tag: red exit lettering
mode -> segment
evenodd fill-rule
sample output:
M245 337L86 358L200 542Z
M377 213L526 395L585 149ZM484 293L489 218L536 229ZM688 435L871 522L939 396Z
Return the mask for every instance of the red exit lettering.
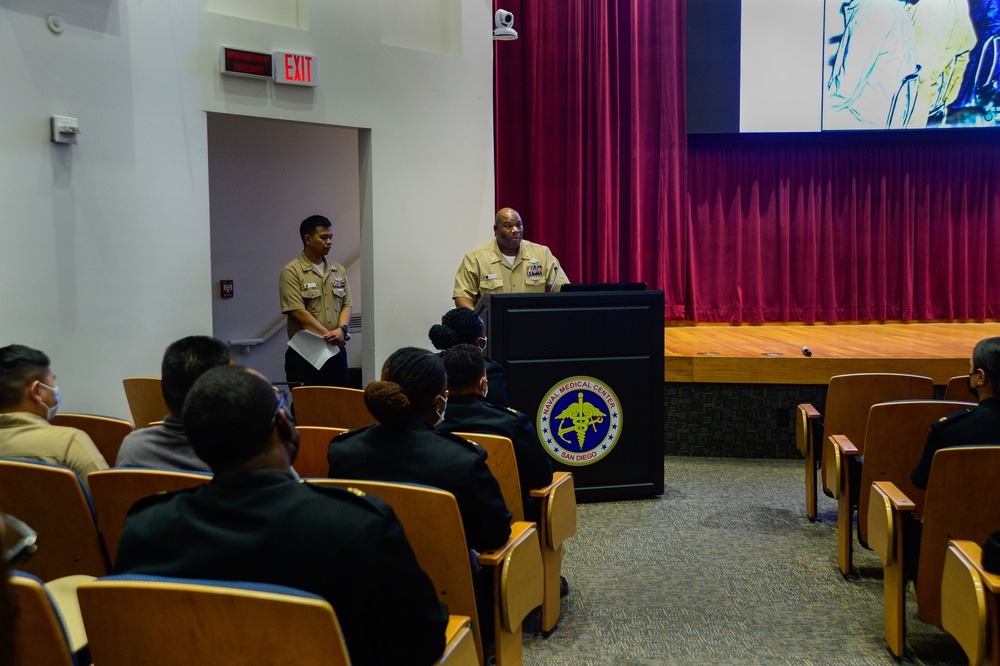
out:
M312 82L312 70L311 72L312 57L303 55L285 54L285 78L290 81L303 82Z

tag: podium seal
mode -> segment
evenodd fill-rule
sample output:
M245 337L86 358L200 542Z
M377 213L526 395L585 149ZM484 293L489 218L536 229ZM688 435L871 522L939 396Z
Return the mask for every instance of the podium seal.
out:
M612 450L619 438L622 421L622 410L615 393L601 381L591 377L577 376L565 379L552 387L543 399L537 412L537 429L541 442L551 457L566 465L583 466L598 462Z

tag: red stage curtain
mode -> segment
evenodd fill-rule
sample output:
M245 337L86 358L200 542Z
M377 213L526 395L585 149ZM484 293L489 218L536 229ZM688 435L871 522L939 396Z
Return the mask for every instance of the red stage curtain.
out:
M495 122L497 207L511 206L521 212L527 239L549 245L572 281L599 282L644 281L665 292L667 318L686 316L687 222L685 191L686 135L684 131L683 102L683 3L630 0L587 0L528 2L502 0L494 4L514 13L518 41L495 43Z
M993 133L954 130L883 134L690 137L684 133L684 2L550 0L532 3L504 0L503 7L515 13L520 40L495 44L496 205L517 207L525 221L527 238L549 245L574 281L644 281L665 291L666 318L734 322L1000 318L1000 291L992 272L1000 263L1000 156Z

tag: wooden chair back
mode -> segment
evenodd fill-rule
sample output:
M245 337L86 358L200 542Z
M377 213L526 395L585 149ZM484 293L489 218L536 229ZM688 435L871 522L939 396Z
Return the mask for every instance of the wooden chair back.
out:
M864 441L869 412L873 404L897 400L914 399L929 400L933 398L933 380L929 377L890 373L857 373L834 376L830 381L824 412L823 442L821 466L824 491L832 496L833 490L827 483L827 469L834 454L828 438L833 435L846 435L855 443Z
M944 400L951 401L965 401L972 398L969 388L969 375L958 375L950 378L946 386Z
M499 484L506 505L512 516L512 522L524 521L523 498L521 491L517 463L512 441L508 437L478 433L457 432L453 434L476 443L483 447L487 453L487 465Z
M301 386L292 388L292 397L297 425L344 428L351 430L375 424L376 420L369 412L364 402L364 392L358 389L322 386Z
M169 411L163 397L160 378L142 377L124 378L123 383L126 396L136 429L146 427L154 422L161 421Z
M302 478L325 478L329 476L329 465L327 456L330 442L334 437L348 431L344 428L339 428L312 426L298 426L300 438L298 454L293 467Z
M970 405L966 403L930 400L913 400L882 403L871 406L862 452L865 456L862 472L858 512L858 533L862 541L867 543L868 512L871 484L877 481L891 481L917 505L915 516L919 518L922 514L924 491L915 487L910 480L910 473L917 465L923 453L925 443L932 424L946 415Z
M18 620L15 626L15 641L20 659L20 663L35 666L75 666L76 663L67 633L54 603L39 579L30 575L15 571L11 575L9 580L18 609Z
M949 539L964 540L983 543L1000 522L1000 446L970 446L942 449L936 453L932 464L924 505L923 524L916 587L919 616L928 624L941 625L941 585L945 555Z
M0 504L4 511L22 520L38 534L37 551L28 562L20 565L21 569L38 577L47 582L62 577L73 575L103 576L109 572L109 562L97 529L96 521L89 494L73 470L52 464L24 460L0 459Z
M346 666L350 663L340 626L329 602L308 593L278 586L258 584L247 585L245 589L219 581L157 580L150 577L115 576L80 585L79 598L93 663L109 665L178 666L182 664L322 664L332 666Z
M52 420L53 425L72 427L83 431L89 436L108 464L114 467L123 439L135 429L132 423L125 420L101 416L82 414L69 414L59 413Z
M211 481L213 475L205 473L147 469L119 468L91 473L89 477L92 498L100 530L112 563L116 561L122 533L128 512L137 501L148 496L195 487Z
M430 487L380 482L337 479L315 479L308 482L357 489L377 497L391 506L401 523L419 564L434 584L440 601L448 605L450 614L470 617L475 628L480 626L471 573L470 554L465 540L461 517L455 497L446 491ZM482 655L481 638L477 630L476 635L477 652Z

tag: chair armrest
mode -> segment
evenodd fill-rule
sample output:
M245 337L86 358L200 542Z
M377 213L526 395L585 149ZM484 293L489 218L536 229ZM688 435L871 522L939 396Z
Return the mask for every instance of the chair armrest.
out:
M850 439L850 438L845 435L834 435L830 437L830 439L834 446L838 447L843 455L852 456L858 456L859 452L857 448Z
M872 484L879 486L888 498L894 509L901 512L910 511L914 511L916 507L914 502L907 497L894 483L885 481Z
M529 490L529 496L535 498L543 498L551 494L557 488L568 482L572 477L571 473L567 472L554 472L552 476L552 480L548 485L538 488Z
M994 594L1000 593L1000 574L993 573L985 570L982 566L982 549L980 545L974 542L965 540L952 540L948 543L964 555L978 572L982 581L984 587L990 592Z
M801 410L806 413L807 418L812 419L818 419L820 416L820 412L810 403L798 404L797 409Z
M536 531L536 524L532 522L516 521L511 524L511 534L507 542L503 546L498 549L483 552L479 554L477 561L481 566L499 566L512 550Z
M901 529L898 514L905 511L915 511L915 504L891 482L878 481L871 485L868 515L868 544L878 555L884 566L888 567L896 560L895 547L897 539L897 530Z
M812 445L811 440L811 426L810 421L820 418L820 413L810 403L798 404L796 410L796 445L798 450L806 457Z

